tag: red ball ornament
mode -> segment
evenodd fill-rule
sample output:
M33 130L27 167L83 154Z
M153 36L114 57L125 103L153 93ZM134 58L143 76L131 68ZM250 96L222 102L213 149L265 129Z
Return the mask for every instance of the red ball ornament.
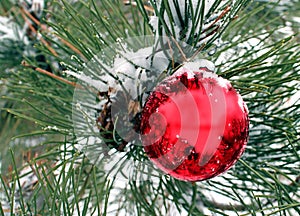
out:
M186 67L182 67L174 74L166 79L157 86L147 99L142 113L141 122L141 126L142 142L146 153L154 164L160 169L171 176L178 179L188 181L198 181L208 179L218 175L229 169L239 159L247 144L249 124L248 110L240 95L232 86L228 81L211 72L206 68L201 68L197 70L192 70Z

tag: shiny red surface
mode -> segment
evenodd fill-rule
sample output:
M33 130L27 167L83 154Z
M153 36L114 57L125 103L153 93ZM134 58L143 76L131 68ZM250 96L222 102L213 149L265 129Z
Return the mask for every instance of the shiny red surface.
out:
M206 71L193 72L192 76L183 71L183 72L168 78L158 85L148 98L143 109L141 122L142 140L145 152L153 163L161 170L177 179L188 181L199 181L211 178L229 169L238 159L244 151L248 138L249 121L247 108L241 97L231 85L228 81L215 75L210 76Z

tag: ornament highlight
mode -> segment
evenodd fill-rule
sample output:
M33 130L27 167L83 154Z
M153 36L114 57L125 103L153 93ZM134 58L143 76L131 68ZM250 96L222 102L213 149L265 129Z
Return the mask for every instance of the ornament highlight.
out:
M232 86L230 82L218 76L205 67L196 67L194 62L179 69L176 73L162 81L154 90L147 99L142 112L141 123L141 137L145 152L156 166L164 172L177 179L188 181L199 181L211 178L220 174L232 167L242 154L247 144L249 125L248 110L246 105L239 94Z

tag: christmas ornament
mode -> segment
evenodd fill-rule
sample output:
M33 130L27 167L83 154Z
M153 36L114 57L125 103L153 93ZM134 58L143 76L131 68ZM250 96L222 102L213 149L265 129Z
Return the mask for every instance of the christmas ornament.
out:
M220 174L232 167L244 151L248 138L249 121L247 108L241 97L228 81L218 76L205 67L200 68L191 63L181 68L174 74L166 79L157 86L148 98L142 111L141 124L141 136L145 152L153 163L161 170L177 179L188 181L198 181L211 178Z

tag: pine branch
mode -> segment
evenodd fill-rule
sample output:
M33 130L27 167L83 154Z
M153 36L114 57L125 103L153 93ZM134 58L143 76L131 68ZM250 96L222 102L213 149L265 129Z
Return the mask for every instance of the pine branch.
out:
M43 145L46 151L29 161L33 173L38 179L38 183L34 190L33 197L22 205L22 211L34 214L68 214L73 215L77 213L98 215L111 213L138 215L150 214L155 215L172 214L170 209L174 208L178 212L194 215L203 215L209 210L211 214L216 213L226 215L234 212L238 214L279 214L299 213L299 162L300 144L298 135L299 127L299 103L289 103L290 98L299 90L299 35L289 36L280 35L282 21L276 9L278 4L238 1L229 7L231 1L215 1L204 17L204 0L196 10L188 9L189 17L180 12L181 8L177 1L172 5L167 1L161 1L161 8L155 0L149 5L140 0L134 1L91 1L86 2L51 2L47 12L52 18L36 20L25 10L21 9L24 19L30 21L32 26L39 26L33 32L42 35L43 40L36 38L34 50L43 54L46 60L45 64L50 65L51 71L41 74L33 70L45 71L40 62L31 57L25 57L31 68L20 69L20 56L15 55L18 60L18 65L13 61L1 66L3 70L12 66L16 72L3 76L10 95L2 98L6 101L13 101L19 106L5 107L13 116L35 122L40 126L32 132L25 132L24 137L32 135L56 135L53 141L46 141ZM166 175L155 173L157 182L133 182L123 187L115 180L109 181L112 174L120 174L131 161L144 163L148 160L141 146L127 145L123 148L123 152L99 148L99 142L94 146L88 146L93 152L85 158L83 152L77 149L74 127L71 116L81 115L74 111L77 101L73 101L74 83L79 77L70 77L63 72L67 69L76 74L86 68L93 79L104 83L108 70L101 64L105 61L109 63L120 53L112 45L117 39L152 33L153 26L148 23L154 14L159 18L158 33L167 35L172 40L181 39L195 48L188 58L206 58L216 63L217 73L230 80L234 87L240 91L248 105L250 111L251 131L248 147L242 159L238 164L224 175L207 181L193 184L176 180ZM1 174L2 187L7 198L12 203L15 195L17 183L10 189ZM97 67L86 66L87 62L110 45L112 49L106 53L101 53L103 59ZM89 132L84 125L79 134L86 138L101 138L98 130ZM33 207L41 197L46 197L41 207ZM182 28L177 36L175 22L177 18ZM11 126L7 117L7 126L0 126L0 131L9 130ZM3 1L4 13L10 13L7 6L10 1ZM176 42L182 56L186 55L181 43ZM15 44L6 43L6 50L11 52ZM89 83L79 80L80 84L90 90ZM113 165L110 174L105 171L104 166ZM135 170L136 177L143 172L145 167ZM184 27L190 18L192 29ZM213 197L228 197L220 202ZM177 65L171 63L168 70L173 70ZM20 170L15 164L14 171L15 176ZM298 12L290 6L286 6L288 10ZM88 160L98 160L96 166ZM9 211L13 211L15 205L11 204ZM134 49L139 46L128 43ZM162 71L160 75L165 77L166 71ZM86 121L77 122L78 127ZM101 158L103 153L111 156ZM54 67L51 63L56 63L59 67ZM258 42L253 44L253 38ZM186 1L191 5L193 1Z

